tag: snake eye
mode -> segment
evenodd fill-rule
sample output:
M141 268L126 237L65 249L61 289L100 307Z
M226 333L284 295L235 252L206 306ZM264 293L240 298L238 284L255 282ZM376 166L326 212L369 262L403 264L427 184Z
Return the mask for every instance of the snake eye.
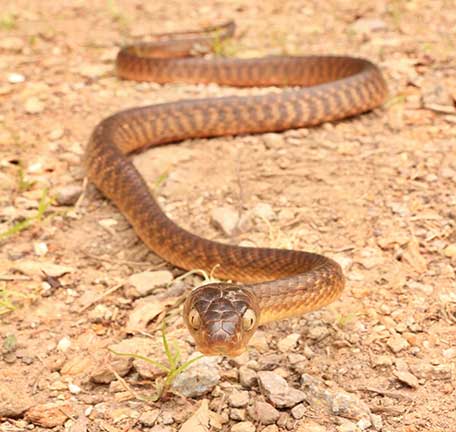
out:
M248 331L252 329L254 326L256 322L256 315L253 309L247 309L242 318L242 322L244 331Z
M198 330L199 329L201 325L201 321L200 316L197 310L196 309L192 309L189 314L188 316L188 320L191 326L194 330Z

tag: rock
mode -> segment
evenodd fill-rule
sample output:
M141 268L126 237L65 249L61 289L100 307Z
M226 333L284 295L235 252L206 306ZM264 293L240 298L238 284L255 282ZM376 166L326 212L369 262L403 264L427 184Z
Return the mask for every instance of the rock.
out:
M217 207L211 210L211 221L216 228L221 229L223 233L229 236L233 235L238 227L239 221L239 214L237 210L232 207L224 206L226 207Z
M176 431L170 426L161 425L157 425L148 430L148 432L172 432Z
M172 424L174 423L174 419L172 414L170 412L166 411L165 411L161 413L160 417L163 424L168 425Z
M327 327L321 325L313 327L310 327L308 331L308 337L313 340L318 341L320 341L329 336L330 332Z
M258 372L258 381L262 392L277 408L290 408L305 400L305 393L301 391L289 386L285 379L273 372L266 371Z
M331 410L333 414L350 419L359 420L364 417L369 418L370 416L370 410L368 406L355 395L344 391L339 391L331 395Z
M456 347L450 347L450 348L443 350L443 357L448 358L446 359L451 359L456 358Z
M230 358L229 357L229 361L230 365L235 365L233 366L238 367L245 366L250 360L250 355L249 351L246 351L241 354L237 356Z
M291 333L284 338L279 341L277 346L278 346L279 351L284 352L284 353L290 351L296 347L300 338L301 335L298 333Z
M297 429L296 427L295 432L329 432L329 428L328 430L325 426L319 424L312 420L306 420L304 421L299 423Z
M331 390L327 389L324 383L320 380L307 374L303 374L301 377L302 389L305 394L305 400L314 411L321 411L354 420L359 420L362 418L369 418L371 413L368 406L356 396L342 390Z
M25 76L19 73L10 73L7 78L9 83L14 84L16 84L21 83L25 81Z
M36 114L41 113L44 109L44 103L38 98L34 96L27 99L24 106L25 107L25 111L29 114Z
M246 418L246 413L245 409L242 409L234 408L230 410L230 419L237 421L244 421Z
M201 396L209 392L217 385L220 380L220 374L218 368L218 357L204 357L190 365L187 369L177 376L172 385L172 389L186 397L192 398ZM199 353L195 353L195 355L199 355Z
M372 366L375 368L378 367L388 367L392 366L393 362L393 360L390 356L386 355L380 355L375 357L374 357Z
M245 366L241 366L239 369L239 380L241 385L246 388L251 388L257 381L257 376L255 371Z
M255 348L257 351L261 353L267 351L269 348L268 338L267 334L263 331L261 330L257 330L250 341L250 346Z
M452 94L446 87L444 84L436 80L432 80L428 82L425 82L423 86L421 91L422 95L422 102L424 107L430 110L449 114L453 114L455 111Z
M301 419L306 414L307 408L302 402L291 409L291 415L296 419Z
M79 354L66 360L62 357L57 361L57 365L62 361L60 371L61 375L75 376L84 374L85 375L90 368L95 364L92 358L83 354ZM55 370L59 369L58 365Z
M285 142L283 134L272 133L268 133L263 135L263 141L265 145L265 147L269 149L280 148L284 147Z
M413 388L417 388L419 385L418 379L411 373L407 371L399 370L395 370L393 373L396 378L400 381L404 383Z
M78 71L80 75L84 77L93 79L101 77L112 71L112 66L105 64L83 64L78 66Z
M401 336L397 334L394 335L388 339L387 344L389 348L390 348L392 352L397 353L409 347L410 346L406 339L405 339Z
M383 428L382 416L375 414L371 414L370 418L372 423L373 428L378 431L381 431Z
M279 429L277 425L273 424L271 424L262 429L261 432L279 432Z
M68 185L57 188L55 192L55 196L57 204L61 206L71 206L75 205L81 195L83 191L81 185L76 184L74 185Z
M139 422L145 426L148 427L153 427L155 424L158 418L160 413L160 409L154 409L152 410L143 412L139 418Z
M97 363L90 372L90 380L95 383L104 384L108 384L117 379L117 378L113 372L113 370L121 377L125 376L130 370L133 362L131 358L116 356L114 354L110 354L111 358L113 358L106 362L106 355L103 353L99 353Z
M57 348L60 352L66 352L71 347L72 343L71 339L67 336L66 336L62 338L58 341Z
M93 309L88 312L88 317L91 322L98 323L104 322L111 321L111 320L113 316L113 312L106 305L102 304L97 304Z
M248 410L250 417L257 421L263 425L269 425L274 423L278 420L280 416L280 412L270 404L265 402L260 401L256 401Z
M43 404L36 405L29 409L25 414L25 420L39 426L47 428L52 428L63 425L74 413L73 407L67 402L58 402L56 403L52 402Z
M243 421L232 426L230 430L232 432L255 432L256 430L255 426L252 422L248 421Z
M28 387L27 383L30 377L25 377L7 368L3 367L0 371L0 417L18 417L33 405L33 399L30 397L31 391Z
M149 294L158 287L166 286L171 283L173 279L173 274L169 271L164 270L160 271L146 271L134 274L129 277L128 280L129 283L134 286L140 296L143 297Z
M443 251L445 256L452 258L456 257L456 243L452 243L454 244L451 244L444 249L444 251Z
M62 276L67 273L71 273L75 271L75 268L67 266L59 265L53 263L47 262L39 262L28 260L22 260L14 263L14 269L28 276L43 276L43 271L46 275L57 278Z
M65 132L63 128L58 127L58 128L53 129L49 134L49 138L51 141L55 141L63 137Z
M228 403L231 407L238 408L246 407L249 401L249 393L246 391L233 390L233 391L228 398Z
M68 389L72 394L76 395L80 393L81 393L82 389L78 386L76 384L70 383L68 385Z
M371 426L372 426L372 423L369 416L368 418L367 416L362 418L357 422L357 424L358 428L363 431L367 429Z
M361 432L361 430L355 423L348 421L344 421L341 425L337 426L337 432Z
M256 216L266 220L273 220L277 217L271 205L267 203L259 203L253 208L253 212Z

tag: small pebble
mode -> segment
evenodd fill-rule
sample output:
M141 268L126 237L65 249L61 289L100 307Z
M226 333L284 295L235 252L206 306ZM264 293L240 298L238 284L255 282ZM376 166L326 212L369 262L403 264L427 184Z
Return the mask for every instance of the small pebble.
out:
M456 257L456 243L452 243L454 244L451 244L444 249L444 255L448 257L452 258Z
M246 391L233 390L228 399L228 403L231 407L238 408L246 407L249 401L249 393Z
M456 347L450 347L452 348L445 349L443 352L443 356L448 359L452 359L456 357Z
M81 185L75 185L68 185L57 188L55 192L55 196L57 204L61 206L71 206L75 205L83 191Z
M308 420L303 423L301 423L300 422L298 431L307 432L328 432L328 429L324 426L319 424L312 420Z
M12 84L16 84L21 83L25 81L25 76L19 73L10 73L8 76L8 82L10 82Z
M277 425L273 424L271 424L262 429L261 432L279 432L279 429Z
M232 426L230 430L232 432L255 432L256 430L255 426L252 422L248 421L242 421L244 422L240 422Z
M57 349L62 352L65 352L71 347L72 343L70 338L68 337L64 337L58 342L57 347Z
M279 341L277 346L278 346L279 351L284 352L284 353L290 351L295 348L296 348L297 345L301 335L298 333L291 333Z
M246 388L251 388L256 383L257 379L256 372L248 367L242 365L239 369L239 380L241 385Z
M355 423L348 421L344 421L341 425L337 426L337 432L360 432L361 430Z
M253 212L256 216L266 220L273 220L277 217L271 205L267 203L259 203L254 207Z
M289 386L285 379L273 372L266 371L258 372L258 381L263 394L278 408L291 408L304 400L306 396L304 392Z
M280 148L284 147L284 138L283 134L272 133L268 133L263 135L263 141L265 145L265 147L269 149Z
M26 100L25 105L25 111L29 114L36 114L41 113L44 109L44 104L39 98L35 97L31 97Z
M307 411L307 407L302 402L291 409L291 415L296 419L300 419L305 416L305 415Z
M246 418L246 414L245 409L234 408L230 410L230 419L237 421L244 421Z
M154 410L146 411L140 415L139 419L140 423L147 427L151 427L154 426L157 420L160 413L160 409L152 409Z
M249 407L249 414L253 419L257 421L263 425L267 425L274 424L278 420L280 416L280 412L270 404L266 402L260 401L256 401L253 406Z
M64 129L62 128L55 128L57 129L53 129L49 134L49 139L53 141L57 140L63 137L64 133Z
M70 392L70 393L75 394L79 394L81 392L81 388L74 384L70 383L68 384L68 388Z
M383 427L382 417L379 415L375 414L371 414L371 416L370 416L373 428L378 431L381 431Z
M411 373L406 371L401 371L397 370L393 372L394 376L400 381L404 383L413 388L417 388L419 385L418 379Z
M233 235L238 227L239 221L239 214L237 210L232 207L224 206L226 207L217 207L211 210L211 221L216 228L221 229L223 233L229 236Z
M387 342L388 347L390 348L392 352L397 353L409 347L410 346L406 339L405 339L401 336L396 334L389 338Z
M189 367L179 374L173 382L172 388L184 396L190 398L201 396L211 391L220 381L220 374L218 368L218 357L203 357L189 366Z

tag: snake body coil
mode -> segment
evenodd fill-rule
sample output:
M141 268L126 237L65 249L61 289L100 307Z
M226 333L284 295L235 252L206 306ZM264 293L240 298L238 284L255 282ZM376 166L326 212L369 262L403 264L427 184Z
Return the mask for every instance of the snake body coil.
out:
M133 45L122 49L117 57L117 72L120 77L142 81L203 83L214 82L225 85L244 86L285 86L294 88L259 96L228 97L180 101L130 109L115 114L103 120L94 130L87 146L85 161L89 179L114 202L149 248L164 259L181 268L215 270L216 277L245 283L245 285L225 284L212 284L199 287L190 294L184 306L184 319L196 342L197 348L204 353L234 355L241 353L258 325L315 310L335 300L344 288L344 277L339 265L327 257L303 251L241 247L214 242L189 233L172 222L161 210L144 181L126 155L144 148L185 139L277 131L314 125L363 113L381 104L386 96L386 85L378 68L367 60L349 57L327 56L290 57L286 56L245 59L191 57L192 50L210 47L214 39L209 34L198 37L166 40L154 43ZM230 23L223 27L222 38L232 35L235 26Z

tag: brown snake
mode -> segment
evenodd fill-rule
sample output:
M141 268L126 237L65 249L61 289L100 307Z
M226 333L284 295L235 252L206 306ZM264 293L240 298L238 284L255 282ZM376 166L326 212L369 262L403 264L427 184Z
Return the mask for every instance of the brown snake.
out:
M244 86L283 86L294 87L265 95L187 100L135 108L116 113L100 122L93 131L86 150L85 161L89 179L114 202L149 248L168 262L183 269L203 269L225 280L234 280L245 284L220 283L205 285L192 291L184 304L184 320L195 340L197 348L205 354L237 355L244 351L247 343L258 326L271 321L299 315L331 303L340 295L344 286L344 277L340 266L333 260L317 254L302 251L234 246L211 241L187 232L169 219L160 208L143 179L125 155L145 148L186 139L268 132L310 126L359 114L377 107L384 101L387 91L384 80L378 68L365 59L333 56L291 57L287 56L241 59L215 57L210 59L196 56L197 52L210 51L216 41L232 35L235 24L229 23L223 26L204 31L197 36L164 39L151 43L135 44L122 49L117 56L117 72L120 77L140 81L202 83L216 82L223 85Z

